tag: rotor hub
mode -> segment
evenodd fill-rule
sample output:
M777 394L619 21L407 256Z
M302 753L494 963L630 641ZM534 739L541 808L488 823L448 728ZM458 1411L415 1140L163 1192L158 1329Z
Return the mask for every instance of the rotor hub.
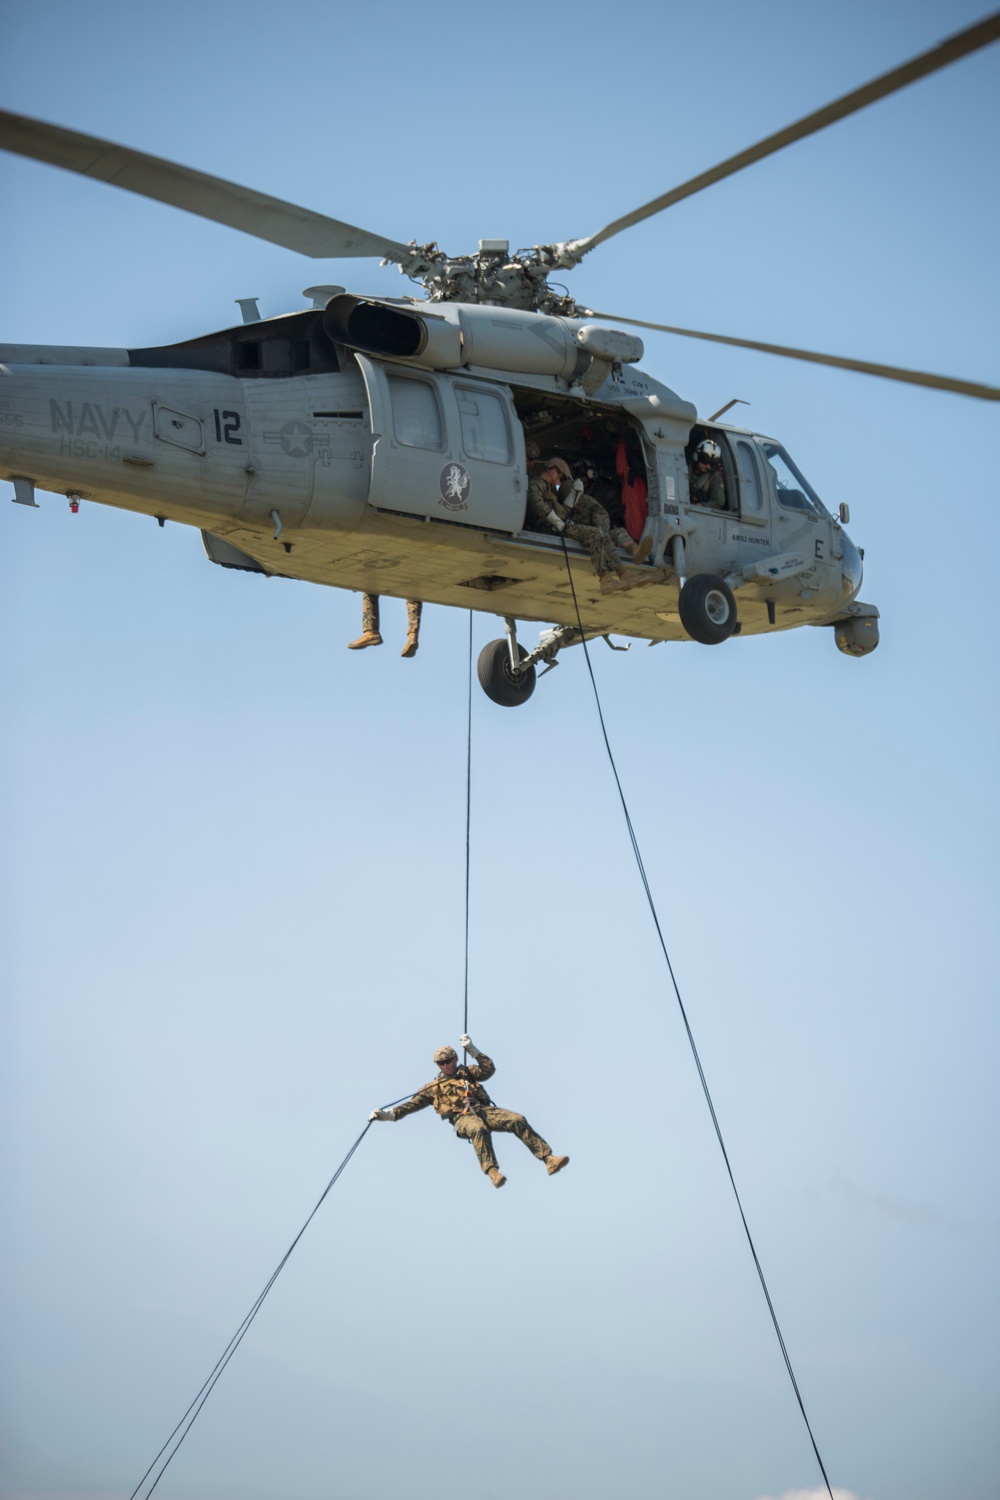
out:
M421 284L432 302L458 302L489 305L569 317L578 316L581 310L571 296L548 286L549 271L573 265L576 261L567 257L563 246L539 246L510 253L507 241L481 240L478 252L468 256L449 257L434 242L421 246L411 241L412 254L400 263L400 272Z

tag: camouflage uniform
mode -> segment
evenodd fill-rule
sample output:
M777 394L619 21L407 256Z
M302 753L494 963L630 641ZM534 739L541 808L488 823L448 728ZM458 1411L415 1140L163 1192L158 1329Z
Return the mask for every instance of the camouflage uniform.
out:
M625 545L631 550L631 539L620 527L612 531L608 514L598 502L588 495L580 495L575 506L571 508L561 501L557 491L539 476L528 484L528 513L538 530L555 531L547 517L552 510L566 522L565 535L587 547L595 571L599 577L609 573L620 573L624 562L616 553L616 546Z
M694 472L690 480L690 493L691 503L703 505L722 510L727 508L725 485L721 465L716 463L704 473Z
M609 517L609 535L616 548L623 549L630 554L636 545L629 533L624 527L611 525Z
M617 548L623 548L631 554L634 545L628 533L621 527L612 528L608 514L602 505L585 492L578 497L574 506L566 508L571 518L566 525L566 534L586 546L598 577L608 572L619 573L624 565L617 553Z
M379 595L364 593L362 603L362 629L364 633L380 633ZM416 635L419 629L423 604L419 601L406 600L408 633Z
M530 479L528 488L527 501L528 516L535 529L552 531L548 518L549 512L554 510L563 519L565 515L565 508L560 506L557 492L554 487L540 477Z
M459 1064L451 1077L441 1074L418 1090L411 1098L391 1111L393 1118L397 1120L430 1106L447 1122L453 1125L458 1136L472 1142L484 1174L498 1168L493 1148L491 1131L514 1133L540 1161L552 1156L551 1147L532 1128L523 1116L494 1106L481 1083L495 1074L495 1064L482 1052L477 1064Z

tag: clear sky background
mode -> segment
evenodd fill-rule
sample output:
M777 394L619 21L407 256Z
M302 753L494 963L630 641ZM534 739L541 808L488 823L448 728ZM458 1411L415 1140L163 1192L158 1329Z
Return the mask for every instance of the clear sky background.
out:
M353 656L358 597L213 568L196 532L44 494L38 512L10 505L2 490L4 949L4 1494L36 1500L126 1497L217 1358L372 1109L431 1076L430 1051L461 1032L467 615L429 607L418 658L402 662L403 605L386 602L384 649ZM871 659L841 657L828 631L593 654L609 727L676 967L803 1396L834 1485L861 1500L994 1500L998 1467L996 1085L997 413L987 404L649 334L644 367L709 413L739 395L750 426L781 438L829 507L848 501L883 639ZM471 1033L499 1062L493 1096L527 1115L573 1163L551 1181L513 1139L500 1142L509 1186L494 1193L464 1146L431 1115L373 1129L300 1245L157 1493L180 1500L430 1500L457 1483L470 1500L600 1500L629 1493L740 1500L815 1491L821 1480L782 1364L634 869L581 655L570 651L522 710L474 699ZM387 234L463 251L494 235L518 245L582 235L947 36L985 13L967 0L539 7L178 1L170 6L6 0L0 57L3 104L219 174ZM603 247L568 279L581 301L627 314L996 382L1000 48L994 47L674 208ZM265 316L303 306L300 289L320 280L393 296L409 285L374 263L319 263L45 166L1 156L3 339L122 346L167 343L240 321L232 299L257 294ZM475 649L499 633L495 619L476 617Z

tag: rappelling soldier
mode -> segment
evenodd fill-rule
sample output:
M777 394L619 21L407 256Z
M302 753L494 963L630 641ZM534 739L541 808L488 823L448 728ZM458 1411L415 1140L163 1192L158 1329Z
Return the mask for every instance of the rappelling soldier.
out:
M709 438L700 443L693 453L690 481L690 491L691 503L723 510L727 508L725 484L721 461L721 447Z
M494 1106L482 1084L496 1072L494 1062L474 1046L467 1034L459 1042L475 1061L470 1065L458 1063L456 1051L448 1045L434 1051L433 1059L440 1069L437 1077L421 1088L408 1100L394 1108L373 1110L369 1117L370 1121L396 1121L431 1105L444 1120L453 1125L457 1135L473 1144L482 1170L499 1189L507 1179L500 1171L493 1148L492 1131L514 1133L546 1167L549 1175L554 1175L569 1163L569 1156L557 1156L522 1115Z
M558 456L543 462L529 484L527 501L529 517L537 529L564 535L586 546L603 594L632 588L653 580L634 570L626 571L626 565L617 552L607 512L591 497L584 493L582 481L575 481L566 461ZM636 564L644 561L652 547L651 539L645 539L637 546L628 537L628 547Z
M348 644L348 649L359 650L380 645L384 642L380 632L380 599L378 595L364 593L362 603L362 635ZM406 603L407 613L407 639L400 656L411 659L417 652L419 641L419 632L422 610L422 602L408 599Z

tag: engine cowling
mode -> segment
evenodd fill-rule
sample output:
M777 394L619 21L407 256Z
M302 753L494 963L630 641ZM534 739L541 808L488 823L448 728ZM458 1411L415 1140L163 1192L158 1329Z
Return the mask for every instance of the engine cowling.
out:
M633 363L642 358L644 347L639 337L620 331L532 312L488 306L445 304L433 307L389 303L342 294L330 299L324 312L323 329L333 341L370 355L402 360L430 369L454 369L469 365L505 373L577 378L594 363Z
M462 365L461 327L451 319L403 305L395 305L341 293L329 300L323 315L323 331L335 342L371 355L412 361L428 368L445 369Z

